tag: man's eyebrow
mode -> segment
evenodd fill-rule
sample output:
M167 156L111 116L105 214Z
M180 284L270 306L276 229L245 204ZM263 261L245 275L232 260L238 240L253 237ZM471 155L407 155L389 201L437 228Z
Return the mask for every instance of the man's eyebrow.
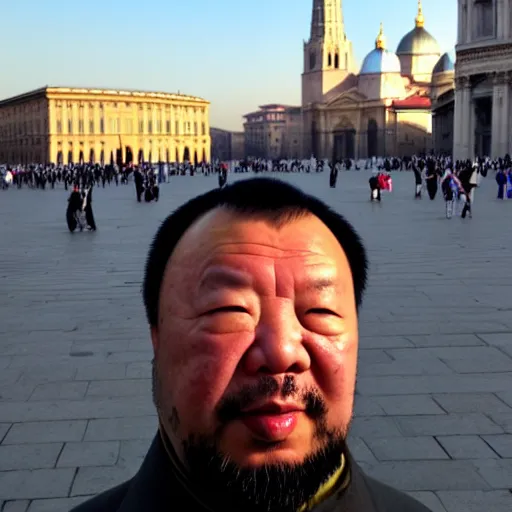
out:
M252 277L246 273L231 269L222 268L216 267L218 268L211 268L206 271L201 278L199 284L199 290L225 288L238 289L251 287L252 283Z
M315 292L313 291L320 292L325 291L330 289L334 289L338 288L338 284L335 279L331 278L320 278L318 279L314 279L306 281L301 286L305 291L310 292Z

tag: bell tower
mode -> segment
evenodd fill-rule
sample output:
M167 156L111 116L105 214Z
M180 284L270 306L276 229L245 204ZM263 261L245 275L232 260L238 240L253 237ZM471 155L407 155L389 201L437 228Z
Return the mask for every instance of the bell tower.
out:
M324 102L329 92L342 82L351 73L355 72L355 66L352 47L352 43L348 40L345 31L342 9L342 0L313 0L310 40L304 43L304 71L302 75L302 105L306 106L313 103L320 103Z

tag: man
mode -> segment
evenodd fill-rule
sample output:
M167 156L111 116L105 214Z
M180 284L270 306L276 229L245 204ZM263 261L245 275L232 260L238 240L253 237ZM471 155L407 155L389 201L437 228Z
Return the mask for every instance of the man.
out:
M350 224L322 202L280 181L259 178L241 181L192 199L164 221L152 244L147 261L143 292L154 352L153 392L161 426L140 470L133 479L78 507L76 511L306 512L427 512L426 508L409 497L366 477L353 459L345 442L352 416L355 387L358 340L357 308L361 303L366 282L367 264L365 249Z

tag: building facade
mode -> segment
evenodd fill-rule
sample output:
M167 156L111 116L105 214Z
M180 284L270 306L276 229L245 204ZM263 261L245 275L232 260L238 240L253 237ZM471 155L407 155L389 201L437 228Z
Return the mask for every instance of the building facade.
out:
M209 102L200 98L179 94L98 89L87 89L56 87L47 87L0 101L0 162L11 164L51 163L60 164L77 163L116 163L120 165L147 162L198 162L210 160L211 143L209 121Z
M278 104L260 105L259 110L245 115L244 129L245 139L245 155L249 157L278 159L285 158L299 158L302 154L302 111L300 107L295 107Z
M407 156L431 151L433 146L431 101L430 97L434 68L442 57L437 40L426 30L421 0L418 5L414 26L401 40L395 53L388 49L382 25L373 49L366 57L361 67L356 69L352 55L352 46L347 37L342 13L341 0L314 0L310 38L304 45L304 71L302 75L303 155L338 160L347 158L356 159L377 156Z
M241 160L245 157L245 136L243 132L236 132L212 127L210 130L211 142L211 156L212 160L226 161Z
M458 0L458 40L456 51L454 106L454 132L453 151L455 159L470 159L487 156L498 158L512 153L512 0Z

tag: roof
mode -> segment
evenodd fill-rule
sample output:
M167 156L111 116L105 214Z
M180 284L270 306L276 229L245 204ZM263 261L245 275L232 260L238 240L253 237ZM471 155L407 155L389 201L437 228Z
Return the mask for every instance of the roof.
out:
M400 42L395 53L398 55L440 55L440 48L438 43L436 40L424 27L417 26L405 35Z
M170 99L192 101L204 103L211 103L203 98L177 93L171 93L135 90L129 89L82 88L76 87L52 86L45 86L40 88L15 96L0 101L0 105L7 103L24 101L43 96L44 97L53 94L86 94L102 96L117 96L122 98L131 97L135 98L162 99Z
M411 96L407 98L402 100L394 100L392 103L392 107L399 109L408 109L415 110L413 109L423 110L431 108L431 101L429 97L423 96Z
M452 58L449 53L444 53L440 58L436 64L433 69L433 74L441 73L446 72L455 71L454 60L453 62Z
M381 48L376 48L369 53L365 58L360 72L361 75L370 74L397 73L401 73L401 65L397 56L393 53Z

